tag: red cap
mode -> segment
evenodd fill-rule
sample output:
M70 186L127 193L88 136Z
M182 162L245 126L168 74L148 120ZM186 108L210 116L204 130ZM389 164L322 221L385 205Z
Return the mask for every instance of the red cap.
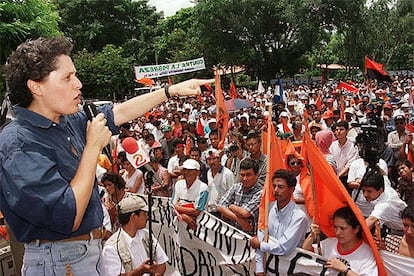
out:
M328 110L329 111L325 111L322 116L322 119L326 119L333 118L333 112Z

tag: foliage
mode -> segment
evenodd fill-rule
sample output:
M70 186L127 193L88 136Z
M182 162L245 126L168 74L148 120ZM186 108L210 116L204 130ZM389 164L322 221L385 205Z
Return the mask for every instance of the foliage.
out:
M414 34L414 5L412 0L400 0L396 1L384 0L378 0L372 2L371 6L364 6L361 15L361 21L357 17L348 28L342 28L340 32L342 36L342 40L340 45L336 49L342 61L346 61L346 65L353 65L363 68L364 64L364 56L366 55L386 65L388 69L394 69L413 68L414 62L413 48Z
M74 63L77 69L79 77L84 85L82 89L84 98L92 98L120 100L129 94L132 94L135 86L134 81L134 76L133 67L135 61L133 57L123 57L124 51L121 47L116 47L113 45L107 45L100 53L92 53L85 50L81 51L74 55Z
M273 78L281 74L292 74L302 67L306 61L303 56L310 52L313 47L317 47L328 31L350 25L359 14L353 10L361 6L364 0L350 1L320 0L264 0L260 1L248 0L237 1L231 0L222 1L200 0L195 8L199 22L200 36L204 38L205 55L213 64L217 64L230 66L234 64L241 65L247 65L251 73L263 79Z
M33 0L21 1L5 0L0 3L0 60L3 65L7 57L19 44L28 39L32 38L36 38L40 36L45 36L47 37L59 35L58 26L59 17L55 5L50 0Z
M150 55L149 49L153 44L153 39L157 34L157 24L160 19L160 15L155 12L155 8L148 6L146 0L55 0L58 2L60 14L62 18L62 22L60 26L65 35L72 38L75 46L75 51L85 49L89 51L101 51L108 44L112 44L116 46L126 46L126 53L134 56L143 63L148 63L146 56Z

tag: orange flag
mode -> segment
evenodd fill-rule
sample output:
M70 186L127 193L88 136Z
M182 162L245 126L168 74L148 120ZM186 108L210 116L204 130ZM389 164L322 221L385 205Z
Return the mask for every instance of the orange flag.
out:
M186 155L190 155L190 151L193 144L192 145L192 140L188 135L185 142L185 153Z
M145 78L147 77L143 78L142 78L138 80L135 81L138 83L143 84L147 86L151 86L150 87L154 84L154 81L150 78Z
M264 147L263 153L267 155L268 160L270 160L269 167L270 165L270 175L268 175L267 180L264 185L263 192L260 204L259 211L258 229L261 230L267 229L268 225L266 225L267 220L264 218L268 216L268 210L266 210L266 201L271 202L275 200L273 193L273 186L271 178L274 172L278 169L286 168L284 160L284 156L282 152L281 140L277 136L273 125L272 123L271 132L271 151L269 154L267 151L267 147L265 146ZM267 145L268 141L268 132L262 132L262 144Z
M408 148L407 159L412 163L410 164L414 164L414 159L413 152L409 149ZM410 134L414 133L414 127L411 122L407 124L406 125L406 129Z
M200 104L204 105L204 101L202 96L200 93L198 96L197 94L197 99Z
M315 104L317 108L317 110L321 111L322 109L322 100L320 95L318 95L317 100L316 98Z
M308 170L303 170L300 182L301 187L304 194L306 207L310 216L312 217L326 235L330 237L335 235L332 223L333 217L333 213L338 209L345 206L349 206L357 217L362 227L364 239L370 246L375 257L378 269L378 275L383 276L387 275L385 268L378 250L368 227L362 214L335 173L330 166L321 152L314 143L308 133L305 133L304 136L302 150L302 155L305 159L305 164L310 164L314 167L312 168L313 176L313 180Z
M173 84L171 79L169 75L168 77L168 81L167 79L168 83L168 85L172 86L171 85Z
M202 124L200 119L199 118L197 122L196 133L199 135L203 137L205 136L204 127Z
M237 97L237 92L236 87L232 78L230 84L230 89L229 94L231 98L232 99L236 99Z
M215 75L215 86L216 108L216 114L217 126L219 134L219 142L218 147L219 149L223 149L225 140L228 130L228 126L229 116L227 110L225 106L224 96L221 87L220 73L216 70Z
M284 117L281 117L281 121L283 129L283 132L286 133L292 133L292 131L289 127L287 121L288 120Z

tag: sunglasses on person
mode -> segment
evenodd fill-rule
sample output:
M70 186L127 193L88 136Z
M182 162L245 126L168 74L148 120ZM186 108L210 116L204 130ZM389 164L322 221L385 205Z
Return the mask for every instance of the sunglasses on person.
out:
M302 165L302 161L300 160L296 160L298 161L293 161L289 162L290 167L291 166Z

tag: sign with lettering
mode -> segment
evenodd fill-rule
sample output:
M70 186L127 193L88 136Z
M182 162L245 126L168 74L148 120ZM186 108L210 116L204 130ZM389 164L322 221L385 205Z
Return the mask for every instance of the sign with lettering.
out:
M170 205L170 198L154 197L154 207L158 207L153 213L153 233L169 258L165 275L204 275L234 275L247 276L254 275L255 269L255 252L249 245L250 236L207 212L202 212L197 219L197 227L195 231L187 228L186 222L179 222L173 209ZM331 269L326 269L323 265L326 258L312 252L297 248L288 255L280 256L268 255L266 265L268 275L289 275L294 273L303 272L312 275L338 275L338 272ZM389 276L406 275L411 275L414 264L414 259L381 251L385 266Z
M162 77L179 74L191 72L205 69L205 62L203 57L195 59L179 62L167 64L152 65L142 66L135 66L135 76L137 80L144 78L155 78Z

